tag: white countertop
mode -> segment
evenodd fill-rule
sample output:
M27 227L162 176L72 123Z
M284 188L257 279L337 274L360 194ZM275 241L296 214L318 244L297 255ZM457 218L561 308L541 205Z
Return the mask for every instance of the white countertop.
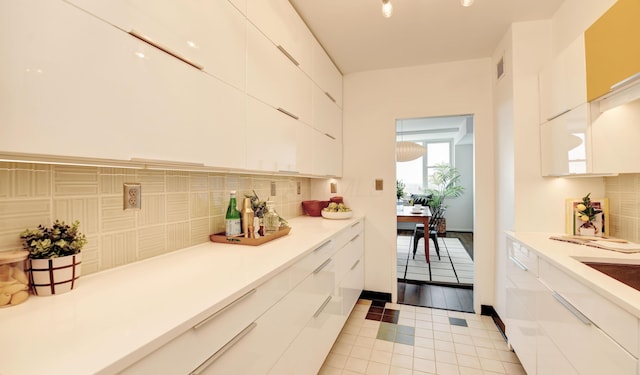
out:
M301 216L288 221L292 229L290 234L259 246L251 246L215 243L206 243L91 275L81 277L75 289L69 293L48 297L31 296L25 303L0 310L0 375L111 374L118 372L171 340L198 322L303 257L334 234L358 221L360 217L344 220L327 220L320 217Z
M538 252L540 256L567 273L596 292L640 319L640 292L582 263L577 259L604 262L640 264L640 253L629 254L559 241L549 239L550 236L559 234L528 232L506 232L509 236Z

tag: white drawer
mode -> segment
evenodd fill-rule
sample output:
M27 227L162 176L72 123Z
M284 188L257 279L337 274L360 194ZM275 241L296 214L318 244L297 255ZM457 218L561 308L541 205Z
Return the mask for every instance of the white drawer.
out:
M247 292L226 306L207 316L192 328L131 366L125 369L121 374L149 374L156 373L187 374L221 348L255 320L265 311L284 296L290 289L290 270L285 270L257 288Z
M350 270L355 267L357 262L359 262L362 257L364 250L364 239L362 234L358 233L353 236L350 241L345 244L335 255L337 266L336 277L339 284Z
M637 358L639 354L639 323L637 318L558 269L544 260L539 260L539 277L542 282L565 299L624 348Z
M539 276L538 275L538 258L537 253L523 245L518 242L508 239L508 255L510 262L516 265L520 268L528 272L535 277Z

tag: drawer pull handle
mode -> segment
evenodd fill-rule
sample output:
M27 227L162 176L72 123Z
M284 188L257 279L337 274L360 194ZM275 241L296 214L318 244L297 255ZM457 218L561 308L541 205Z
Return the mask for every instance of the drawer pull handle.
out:
M358 234L354 236L349 242L353 242L358 238L360 237L360 234Z
M357 222L351 225L351 228L353 228L360 224L360 221Z
M301 65L300 64L283 46L279 45L276 47L292 62L297 66Z
M277 110L284 114L289 116L298 121L299 117L292 113L284 109L279 107Z
M325 92L325 94L332 102L336 103L336 101L331 95L329 92Z
M315 249L313 250L314 252L318 251L328 245L333 241L329 240L319 246Z
M301 173L299 171L291 170L284 170L280 169L282 170L278 170L278 172L282 173L299 174Z
M323 134L333 140L337 140L335 139L337 138L328 133L325 133Z
M330 294L325 300L323 303L315 313L313 316L313 318L317 318L322 312L325 308L332 298L332 297Z
M351 270L355 269L360 262L360 259L358 259L353 265L350 269Z
M528 272L528 268L518 260L514 257L510 256L509 259L519 268L526 272L527 270Z
M567 109L555 115L548 118L547 117L547 121L550 121L559 117L569 112L572 109Z
M553 297L579 320L586 325L591 325L592 321L559 294L553 290L552 295Z
M313 274L317 274L318 273L328 265L332 260L332 258L329 258L324 262L317 268L313 271Z
M640 72L638 72L626 78L615 84L610 87L610 90L613 91L634 81L638 79L640 79Z
M190 373L190 375L199 375L224 354L243 338L252 330L257 326L257 322L253 322L239 333L235 336L221 348L217 351L203 363Z
M236 299L211 315L193 326L194 329L197 329L201 327L206 324L213 319L243 300L252 295L258 290L254 288Z
M182 56L166 47L161 45L149 38L143 34L135 30L130 30L128 33L132 36L156 48L193 67L199 70L203 70L204 68L203 66L192 61Z

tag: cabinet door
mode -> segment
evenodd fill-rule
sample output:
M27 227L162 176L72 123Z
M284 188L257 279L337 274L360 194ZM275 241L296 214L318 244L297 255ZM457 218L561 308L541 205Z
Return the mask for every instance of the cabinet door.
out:
M581 35L556 57L549 66L540 73L539 80L541 118L541 122L548 121L586 102L586 70L584 36Z
M541 172L543 176L556 176L572 174L583 174L591 171L591 137L589 123L589 107L586 103L570 111L545 123L540 126L541 148Z
M117 0L108 2L97 0L68 0L70 2L119 28L125 32L137 35L163 48L178 57L238 88L245 89L245 27L246 19L233 5L226 0L203 1L197 0L174 2L147 0Z
M537 372L531 372L525 368L528 374L538 374L543 375L547 374L576 375L580 375L575 369L554 343L546 335L538 335L536 366Z
M220 129L232 123L238 137L244 137L244 104L241 92L192 67L64 2L29 2L3 3L0 23L8 29L27 28L32 31L0 40L4 55L0 70L0 81L12 90L0 90L0 120L3 125L0 150L12 152L125 160L138 158L200 163L212 162L230 167L243 167L245 162L234 157L229 140L219 138Z
M311 129L305 124L255 99L248 97L247 116L246 159L248 169L264 171L275 171L309 173L311 169L311 158L310 145Z
M311 33L308 29L291 4L286 0L247 0L247 17L274 45L279 47L289 55L300 67L305 72L310 73L311 59L311 44L313 37Z
M314 140L313 147L313 173L319 176L338 177L342 176L342 142L329 135L314 130L313 135Z
M247 93L252 96L270 105L274 108L284 110L307 124L311 124L311 97L312 83L302 70L294 65L268 40L254 26L248 25L247 52Z
M640 149L637 144L640 139L640 100L636 100L600 114L598 118L592 121L591 128L593 143L593 155L598 155L593 160L593 172L598 173L640 173L640 164L636 161L640 159Z
M312 126L319 131L325 133L338 140L342 140L342 111L317 85L313 85L312 100Z
M610 9L585 31L587 84L588 100L593 100L609 92L612 86L640 72L640 50L637 46L640 41L640 0L618 0Z
M317 40L314 38L312 42L312 65L311 78L334 103L340 108L342 108L343 88L343 76L333 63L330 58Z

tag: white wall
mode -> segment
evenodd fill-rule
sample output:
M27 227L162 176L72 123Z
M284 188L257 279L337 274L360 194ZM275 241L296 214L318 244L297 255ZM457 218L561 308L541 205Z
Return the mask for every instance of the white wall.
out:
M461 173L460 186L464 187L464 192L462 196L455 198L446 198L445 203L447 207L446 216L447 231L473 231L473 203L474 161L473 148L473 144L455 145L455 167Z
M477 312L480 305L492 303L493 285L492 281L494 238L494 163L493 120L491 96L491 67L490 58L449 63L355 73L344 76L344 109L343 118L344 166L341 191L354 210L366 214L365 241L365 289L374 291L391 293L395 302L397 298L396 276L395 159L395 119L408 118L473 114L475 121L474 151L476 164L474 218L476 224L474 240L477 251L475 301ZM376 179L383 179L384 191L378 191L374 189Z

